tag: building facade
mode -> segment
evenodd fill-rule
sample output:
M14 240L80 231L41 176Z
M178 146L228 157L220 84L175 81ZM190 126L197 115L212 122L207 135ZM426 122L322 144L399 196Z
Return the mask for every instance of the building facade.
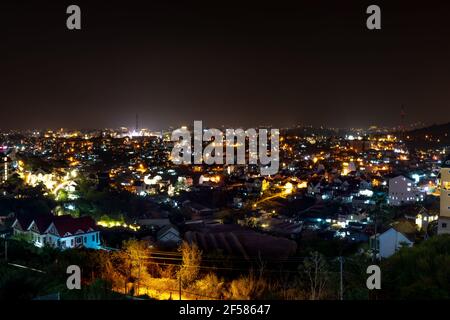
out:
M440 215L438 221L438 234L450 234L450 154L445 160L442 165L441 169L440 194Z
M80 248L81 247L96 249L100 249L100 232L97 227L95 221L89 217L74 218L69 215L60 216L44 215L33 217L23 215L16 218L12 226L14 235L17 236L23 236L30 242L39 247L49 246L62 249Z
M414 242L409 239L406 235L398 231L394 228L391 228L383 233L375 235L370 238L370 245L371 249L376 251L381 258L386 258L392 255L402 247L404 246L411 247L413 246Z
M389 180L389 193L388 204L393 206L397 206L423 201L424 195L418 189L414 181L401 175L396 177Z

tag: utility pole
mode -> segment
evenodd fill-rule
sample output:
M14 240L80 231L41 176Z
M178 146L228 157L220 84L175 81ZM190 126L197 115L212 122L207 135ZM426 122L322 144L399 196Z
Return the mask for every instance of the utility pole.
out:
M140 283L141 269L141 265L140 260L138 260L139 265L138 274L138 278L137 285L138 297L140 294Z
M343 257L341 256L339 257L340 265L340 300L343 300Z
M129 281L132 280L132 264L131 259L132 259L130 255L129 271L129 278L128 276ZM131 288L134 291L134 283ZM136 292L132 292L133 297L136 294L134 293Z
M179 279L179 299L181 302L182 287L181 272L181 268L180 266Z
M380 210L381 210L381 204L382 203L378 204L376 209L374 213L374 244L372 250L373 254L372 257L372 261L375 262L377 258L378 248L377 237L377 211Z
M7 240L5 237L5 262L9 261L8 260L8 251L7 253L8 248L7 244Z

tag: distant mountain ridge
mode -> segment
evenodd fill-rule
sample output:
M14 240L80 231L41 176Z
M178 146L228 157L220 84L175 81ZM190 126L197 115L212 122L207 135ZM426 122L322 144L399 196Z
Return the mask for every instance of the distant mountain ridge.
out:
M405 132L405 139L408 147L413 148L437 148L446 147L450 146L450 122L444 124L434 125L427 127L422 128L409 131Z

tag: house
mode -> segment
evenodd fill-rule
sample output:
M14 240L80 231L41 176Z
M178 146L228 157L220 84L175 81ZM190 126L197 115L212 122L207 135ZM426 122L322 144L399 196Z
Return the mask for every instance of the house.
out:
M375 204L375 203L370 197L364 196L353 196L352 199L352 206L355 208L366 208L371 206Z
M367 242L369 239L368 235L364 232L357 231L353 230L347 230L346 233L346 238L349 242L360 243L362 242L367 243Z
M393 206L398 206L406 204L410 204L416 202L423 201L424 195L420 192L416 186L414 181L401 175L389 180L389 192L388 203Z
M434 221L438 219L438 215L433 215L427 210L423 207L421 208L420 208L419 212L415 214L405 214L405 218L411 221L414 221L415 225L416 225L418 230L422 230L427 231L428 227L429 224Z
M363 179L360 182L360 186L359 184L360 189L360 191L361 189L360 194L362 190L363 191L367 190L371 190L372 189L372 185L370 181L367 181Z
M262 191L262 187L263 183L261 179L249 178L247 178L244 184L246 188L248 193L251 193L258 194Z
M176 244L178 245L181 241L180 233L179 232L177 228L173 225L166 225L157 232L157 241L162 244Z
M302 231L303 227L303 222L299 221L295 221L287 219L271 218L266 218L261 225L262 229L274 235L287 237L294 239L299 237Z
M313 183L308 184L307 191L308 195L313 195L320 194L321 192L322 187L321 182L315 183L311 182Z
M7 220L14 217L14 214L13 213L5 214L0 213L0 226L4 226L5 225Z
M192 220L205 218L206 217L211 217L214 211L214 210L203 205L199 203L190 201L191 200L187 200L182 203L182 207L184 211L190 215Z
M380 234L376 234L370 238L370 246L372 250L376 250L381 258L386 258L392 255L403 246L411 247L414 243L410 237L399 231L397 231L395 227L391 227L386 231Z
M12 225L14 236L23 235L32 243L38 247L42 247L46 245L62 249L76 248L83 247L97 249L100 247L100 232L97 227L95 221L90 217L86 217L74 218L70 215L56 216L50 214L37 216L29 215L22 215L18 216Z

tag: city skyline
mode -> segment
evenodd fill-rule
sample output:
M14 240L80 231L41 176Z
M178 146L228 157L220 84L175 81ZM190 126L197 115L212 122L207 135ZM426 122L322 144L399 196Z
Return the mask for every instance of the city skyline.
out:
M136 312L137 305L145 305L147 313L164 300L163 317L206 316L278 317L280 310L300 312L310 304L314 314L329 310L331 318L365 315L352 307L361 301L365 308L377 302L450 300L450 184L450 46L449 1L431 0L427 2L367 0L327 1L241 1L93 0L61 1L0 1L0 302L50 300L75 301L115 301L125 316ZM345 301L347 309L321 308L317 301ZM421 310L429 316L434 304Z

